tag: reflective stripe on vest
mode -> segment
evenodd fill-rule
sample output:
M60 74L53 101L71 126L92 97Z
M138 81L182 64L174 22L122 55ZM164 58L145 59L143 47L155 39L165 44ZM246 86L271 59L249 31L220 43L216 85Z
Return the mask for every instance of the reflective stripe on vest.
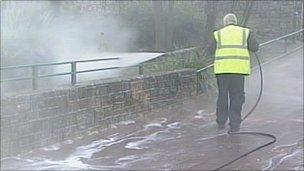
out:
M249 52L247 46L247 41L249 34L249 29L234 25L230 25L225 27L218 31L214 32L214 36L217 42L217 48L215 53L214 70L215 74L228 73L246 74L250 74L250 57Z

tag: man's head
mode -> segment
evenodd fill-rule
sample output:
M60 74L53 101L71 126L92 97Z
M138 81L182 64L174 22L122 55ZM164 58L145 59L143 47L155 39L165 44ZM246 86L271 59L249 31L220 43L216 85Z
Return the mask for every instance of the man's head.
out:
M236 15L232 13L228 13L227 16L226 14L223 20L224 27L225 26L226 26L230 24L237 24L237 19Z

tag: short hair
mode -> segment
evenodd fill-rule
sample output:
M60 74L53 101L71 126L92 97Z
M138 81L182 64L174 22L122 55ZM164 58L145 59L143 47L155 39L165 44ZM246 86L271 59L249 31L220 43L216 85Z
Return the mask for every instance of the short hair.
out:
M237 19L236 15L232 13L228 13L228 14L224 16L223 21L224 26L231 24L237 24Z

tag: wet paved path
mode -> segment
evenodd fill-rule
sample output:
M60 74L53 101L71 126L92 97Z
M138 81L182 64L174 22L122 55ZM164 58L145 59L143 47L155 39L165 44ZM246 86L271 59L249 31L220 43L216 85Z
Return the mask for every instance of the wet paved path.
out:
M234 158L270 140L264 137L246 135L230 136L224 132L217 132L213 114L215 101L214 94L210 93L185 102L184 105L160 112L156 112L132 121L124 122L103 132L92 132L84 137L80 137L74 141L70 140L33 151L24 155L1 159L2 169L25 169L30 170L53 169L59 170L82 169L102 169L111 170L142 169L146 170L175 169L188 169L207 170L214 169ZM242 130L265 132L273 134L278 138L277 143L264 149L258 151L232 164L224 169L260 169L303 169L303 49L264 66L265 84L263 97L256 111L242 125ZM259 87L259 73L254 73L246 82L246 103L244 107L244 113L248 110L257 98Z

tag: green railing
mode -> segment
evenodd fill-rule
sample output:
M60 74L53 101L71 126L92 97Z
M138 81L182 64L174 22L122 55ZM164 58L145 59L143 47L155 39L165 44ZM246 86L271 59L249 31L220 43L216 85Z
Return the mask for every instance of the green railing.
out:
M211 64L207 66L197 70L197 92L198 94L202 91L202 87L204 87L205 90L209 88L210 87L215 87L215 85L211 80L215 78L213 73L214 72L210 71L213 67L213 64ZM296 31L286 35L276 38L260 44L258 49L262 49L268 45L273 44L271 43L277 42L281 40L284 40L284 54L279 56L285 56L286 54L299 49L302 48L303 45L300 46L293 49L288 52L288 47L287 38L293 37L294 36L304 31L304 29L303 29ZM201 83L203 80L204 85L202 86ZM302 38L303 40L303 37Z
M136 65L131 66L119 67L111 67L94 69L82 71L77 70L77 64L81 63L94 62L113 60L118 60L121 58L110 58L100 59L84 60L63 62L51 63L37 64L27 65L9 66L0 68L1 71L12 70L16 70L20 71L20 69L25 68L29 68L31 72L30 76L24 77L11 78L5 79L1 78L1 83L14 82L16 81L29 80L31 81L31 90L38 90L38 85L39 79L51 77L60 76L70 75L70 84L74 86L77 82L77 74L93 72L98 71L102 71L114 69L124 69L124 77L138 75L136 74L142 75L145 73L152 73L161 71L165 71L179 69L187 67L187 61L191 58L188 56L195 56L197 59L197 54L192 50L196 48L189 48L170 52L168 52L161 56L156 58L145 61ZM70 69L69 72L62 72L54 74L38 75L39 71L43 71L41 67L54 66L59 66L61 65L70 65ZM165 54L166 56L166 61L159 61ZM183 57L187 56L187 60L183 59Z
M82 63L94 62L105 61L109 61L118 60L121 58L104 58L102 59L83 60L73 61L64 62L50 63L38 64L26 65L12 66L2 67L0 68L1 72L5 70L11 70L25 68L30 68L32 73L30 77L23 77L17 78L5 79L1 80L1 83L8 82L18 81L23 80L32 80L32 90L37 90L38 88L38 84L39 78L53 77L56 76L70 75L71 77L71 85L75 85L77 82L77 74L82 73L92 72L99 71L115 69L121 68L119 67L111 67L94 69L77 71L77 64ZM61 65L70 65L70 71L68 72L63 72L54 74L40 75L38 74L39 68L49 66L58 66Z

